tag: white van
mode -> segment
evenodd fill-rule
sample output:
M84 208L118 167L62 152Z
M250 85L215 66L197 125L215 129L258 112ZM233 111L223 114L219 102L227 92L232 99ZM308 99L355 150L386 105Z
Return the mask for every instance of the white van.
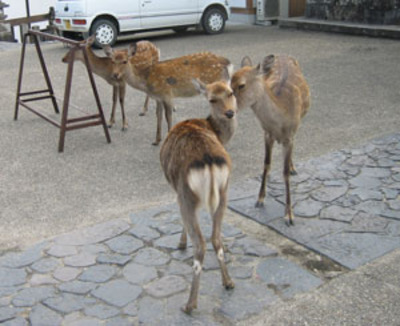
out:
M55 11L55 24L64 36L73 36L79 33L85 38L92 34L96 35L95 45L99 47L107 44L112 45L116 42L118 35L125 33L171 28L177 32L181 32L190 27L202 27L207 34L215 34L223 32L226 20L230 18L230 10L228 0L109 0L57 0Z

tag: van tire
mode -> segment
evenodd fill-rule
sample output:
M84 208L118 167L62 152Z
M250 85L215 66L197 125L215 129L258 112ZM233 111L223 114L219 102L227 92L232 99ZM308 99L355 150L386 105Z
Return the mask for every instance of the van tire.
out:
M226 17L225 12L218 8L209 8L204 14L202 20L202 25L203 29L206 34L218 34L223 32L225 27Z
M97 48L101 48L107 45L113 46L117 40L118 34L117 28L114 22L108 19L98 19L92 24L90 35L96 34L95 42L92 44Z

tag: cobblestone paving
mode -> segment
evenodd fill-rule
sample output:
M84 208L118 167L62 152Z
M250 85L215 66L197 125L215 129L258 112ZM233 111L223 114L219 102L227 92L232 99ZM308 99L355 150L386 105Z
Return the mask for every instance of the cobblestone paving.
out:
M227 223L223 227L224 242L228 250L226 257L228 268L236 286L231 292L223 289L216 257L209 242L200 287L199 306L190 317L179 311L187 300L192 274L192 249L180 251L176 249L182 229L177 205L170 205L133 214L129 221L120 219L78 230L38 244L22 252L9 252L0 257L0 323L7 325L53 326L58 325L205 325L230 325L258 314L266 307L279 300L290 298L299 293L310 291L326 282L314 274L283 257L273 248ZM279 175L272 174L269 188L269 196L264 210L254 209L254 189L258 189L258 181L250 180L232 188L230 194L232 208L325 255L347 267L354 268L400 246L400 144L400 134L375 141L359 149L341 151L309 162L299 167L300 174L293 179L294 209L297 218L295 227L287 228L282 220L284 187ZM212 229L207 214L201 214L201 223L204 234L209 238Z
M209 242L200 288L199 307L190 318L179 310L187 302L192 273L192 250L190 242L188 250L180 251L176 249L182 229L177 205L169 206L144 211L132 215L129 222L119 219L60 236L52 240L41 243L23 252L7 254L0 258L0 321L7 325L134 325L138 324L153 325L185 325L189 324L204 325L231 324L261 312L266 306L281 298L286 298L319 286L323 281L306 270L282 258L277 258L277 251L261 242L245 234L239 229L228 224L223 225L224 240L229 251L226 255L229 271L236 283L234 291L227 291L222 288L218 262ZM209 216L203 212L201 219L204 233L208 239L212 233ZM274 278L275 272L285 268L285 276ZM273 283L275 291L270 288Z
M361 148L344 150L311 160L297 167L299 174L291 178L293 205L296 218L294 227L287 228L282 217L284 216L285 190L282 175L277 173L272 174L269 183L265 208L261 209L253 207L257 197L255 193L251 194L247 193L244 198L239 198L241 193L236 190L236 198L230 202L230 208L237 212L272 228L289 238L325 256L350 269L354 269L400 246L400 133L375 140ZM253 180L252 189L258 189L255 185ZM247 187L250 189L250 181Z

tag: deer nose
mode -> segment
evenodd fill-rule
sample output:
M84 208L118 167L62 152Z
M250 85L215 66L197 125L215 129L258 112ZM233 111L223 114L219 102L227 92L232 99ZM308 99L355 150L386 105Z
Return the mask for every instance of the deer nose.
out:
M231 119L231 117L232 119L234 115L234 111L230 110L228 110L225 114L227 118Z

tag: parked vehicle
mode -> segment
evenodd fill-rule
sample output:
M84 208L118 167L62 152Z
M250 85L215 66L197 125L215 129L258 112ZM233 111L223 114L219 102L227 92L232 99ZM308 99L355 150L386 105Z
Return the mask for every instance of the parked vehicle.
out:
M202 27L206 34L216 34L224 31L225 23L230 17L230 9L228 0L176 0L172 1L160 0L120 0L116 1L108 0L57 0L55 8L55 24L64 36L71 37L80 35L86 38L95 33L96 37L95 46L113 45L120 34L163 29L171 29L181 33L190 27Z

